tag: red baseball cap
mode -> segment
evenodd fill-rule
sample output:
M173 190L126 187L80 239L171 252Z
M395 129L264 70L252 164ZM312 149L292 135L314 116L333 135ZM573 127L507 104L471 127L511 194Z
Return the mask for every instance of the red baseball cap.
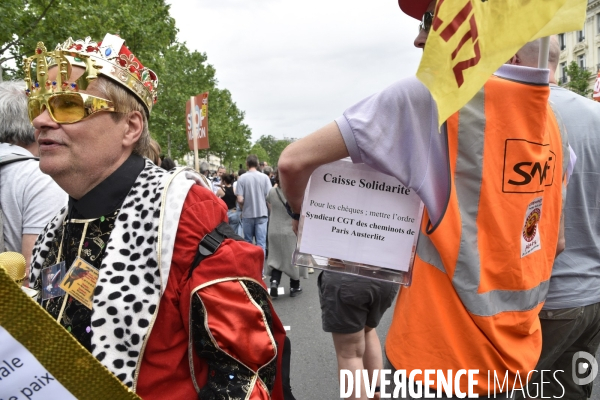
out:
M402 11L406 14L418 20L421 20L423 15L426 11L429 4L432 0L399 0L399 5Z

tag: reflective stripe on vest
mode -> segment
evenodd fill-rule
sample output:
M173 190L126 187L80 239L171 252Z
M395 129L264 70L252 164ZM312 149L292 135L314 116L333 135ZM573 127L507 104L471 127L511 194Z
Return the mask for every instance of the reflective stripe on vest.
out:
M458 130L458 154L455 172L455 190L461 217L461 233L458 257L452 281L453 286L467 310L472 314L485 317L508 311L526 311L534 308L545 299L549 285L549 280L542 281L536 286L527 290L493 290L483 293L479 293L481 266L481 259L478 244L478 232L477 221L483 174L483 154L485 139L485 129L486 119L484 107L484 89L481 89L476 95L460 112ZM421 232L417 248L419 258L443 272L446 272L441 257L429 237ZM559 123L563 152L563 172L568 164L568 152L563 126Z

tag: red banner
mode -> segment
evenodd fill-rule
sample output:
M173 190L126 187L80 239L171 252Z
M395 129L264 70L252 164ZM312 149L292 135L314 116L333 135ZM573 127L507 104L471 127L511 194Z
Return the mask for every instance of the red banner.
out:
M193 140L194 136L194 129L197 133L197 149L209 149L208 130L208 92L204 92L188 100L186 104L186 131L190 150L194 151L194 144Z

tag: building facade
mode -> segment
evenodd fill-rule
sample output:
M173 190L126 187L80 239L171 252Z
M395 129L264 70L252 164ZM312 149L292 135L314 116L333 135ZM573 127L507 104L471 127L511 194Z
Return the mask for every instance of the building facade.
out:
M585 24L582 30L563 33L558 35L559 45L561 50L558 67L556 73L560 83L565 83L568 79L566 72L566 67L574 60L580 67L592 72L593 76L589 83L589 87L593 89L597 74L600 69L600 0L588 0Z

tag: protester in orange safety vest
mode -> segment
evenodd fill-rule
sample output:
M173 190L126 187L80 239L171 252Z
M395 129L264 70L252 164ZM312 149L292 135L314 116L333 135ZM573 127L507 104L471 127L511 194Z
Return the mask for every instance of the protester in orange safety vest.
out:
M424 397L424 390L460 397L472 393L484 398L510 397L513 389L521 388L537 361L541 350L541 337L538 313L544 302L554 257L565 246L560 226L567 167L570 160L566 136L549 106L548 70L503 65L470 102L443 124L439 134L436 106L427 89L414 77L402 80L347 109L342 116L309 136L288 146L281 156L278 165L291 211L299 213L308 178L318 166L349 156L356 163L365 163L377 170L394 176L420 196L426 207L414 264L412 285L401 290L385 346L390 368L410 374L427 388L404 385L400 398ZM436 2L400 0L401 10L423 22L414 46L424 48ZM450 385L442 384L439 375L450 381ZM434 370L432 375L425 375L426 370Z

